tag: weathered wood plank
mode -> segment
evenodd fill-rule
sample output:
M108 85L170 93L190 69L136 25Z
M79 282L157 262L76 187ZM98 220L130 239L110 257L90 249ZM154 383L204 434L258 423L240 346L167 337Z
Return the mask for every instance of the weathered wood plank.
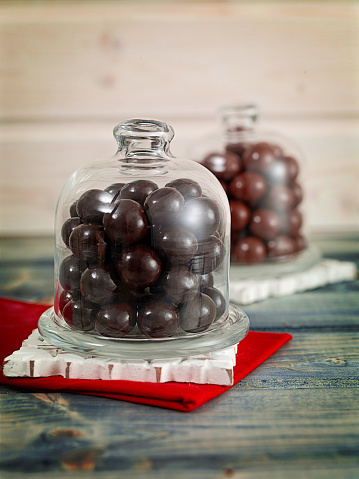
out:
M113 116L114 112L126 116L167 116L173 114L191 116L210 114L215 107L235 101L255 100L268 111L287 112L356 113L359 105L358 6L352 2L290 3L199 2L192 5L187 2L149 2L140 6L137 2L102 3L98 2L27 4L15 2L1 7L2 65L2 98L4 119L37 118L78 118L83 119Z

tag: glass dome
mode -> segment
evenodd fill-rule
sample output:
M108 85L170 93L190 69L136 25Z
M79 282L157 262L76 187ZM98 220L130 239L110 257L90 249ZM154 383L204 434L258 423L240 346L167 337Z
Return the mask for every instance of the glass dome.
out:
M249 266L238 271L245 277L252 276L257 272L260 276L266 271L273 273L304 268L318 259L318 253L309 245L305 222L303 183L303 156L296 146L288 138L275 132L263 130L257 127L258 108L254 105L224 107L219 112L221 127L216 134L197 140L189 155L193 159L201 163L217 177L228 197L231 215L231 261L233 265Z
M191 160L176 160L170 152L169 146L174 134L173 129L161 121L149 119L130 119L115 127L114 135L118 144L117 154L111 159L87 165L74 172L65 184L58 201L55 220L55 306L39 319L39 329L42 335L52 343L65 349L85 354L141 358L174 357L198 354L229 346L243 339L248 330L248 317L229 304L230 211L227 197L217 178L205 167Z

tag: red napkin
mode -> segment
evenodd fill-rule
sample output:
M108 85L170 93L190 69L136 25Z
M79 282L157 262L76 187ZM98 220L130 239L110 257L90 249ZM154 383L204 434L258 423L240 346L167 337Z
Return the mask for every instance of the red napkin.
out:
M66 379L60 376L56 376L41 378L6 378L1 371L0 382L8 386L14 386L29 389L35 391L59 391L101 396L133 402L183 411L191 411L228 390L232 386L202 385L190 383L149 383L119 380L98 380ZM49 306L0 298L0 363L15 350L19 349L22 343L37 326L37 322L40 316ZM293 338L288 333L249 332L247 336L238 346L237 359L237 364L234 369L234 384L236 384L255 369L278 350L282 346Z

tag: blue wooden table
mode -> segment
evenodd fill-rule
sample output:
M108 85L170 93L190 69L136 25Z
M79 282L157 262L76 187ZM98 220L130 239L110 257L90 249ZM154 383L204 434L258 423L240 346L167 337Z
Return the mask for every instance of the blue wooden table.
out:
M293 334L293 340L232 389L191 413L185 413L102 398L60 393L31 393L18 389L1 388L1 439L2 443L1 478L99 478L104 479L213 478L276 478L329 478L348 479L359 477L359 288L358 281L350 281L279 299L271 299L242 308L249 314L252 330L285 331ZM50 239L34 240L2 240L1 281L1 296L48 303L52 301L53 282L52 243ZM317 242L326 257L355 261L359 264L359 243L357 238L324 240Z

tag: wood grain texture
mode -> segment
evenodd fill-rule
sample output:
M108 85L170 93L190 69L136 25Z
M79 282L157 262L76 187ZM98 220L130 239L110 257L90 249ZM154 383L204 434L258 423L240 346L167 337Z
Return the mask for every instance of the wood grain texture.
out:
M170 477L177 479L263 479L356 479L359 472L359 431L358 408L359 368L359 286L356 280L284 298L269 300L247 307L252 330L291 331L293 339L232 389L189 414L102 398L62 393L33 393L1 387L2 440L1 477L5 479L39 478L90 477L101 479L163 479ZM8 261L2 261L1 283L8 286L5 296L31 300L37 279L45 273L52 275L52 265L49 260L51 240L38 242L34 240L0 241ZM322 239L320 245L330 256L358 262L358 242L335 239L331 241ZM26 289L17 289L16 281L27 266L34 276L22 282ZM40 281L39 292L48 295L52 286Z

